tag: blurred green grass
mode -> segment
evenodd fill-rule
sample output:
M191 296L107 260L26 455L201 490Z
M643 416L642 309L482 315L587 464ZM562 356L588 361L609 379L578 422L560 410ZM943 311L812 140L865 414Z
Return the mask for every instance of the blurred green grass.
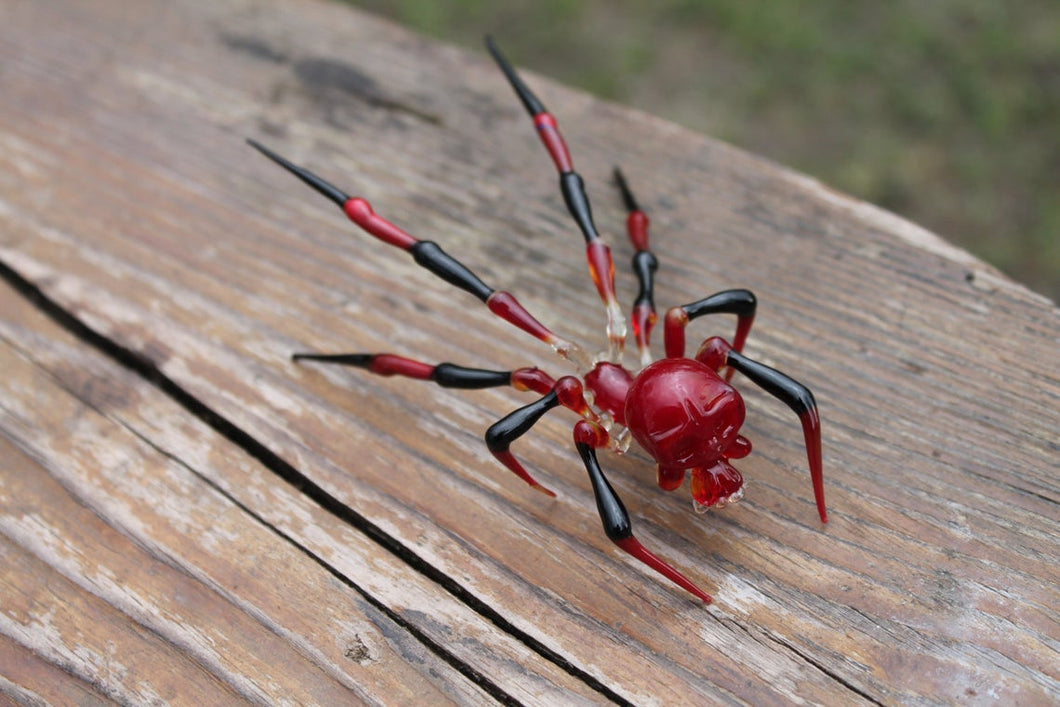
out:
M881 2L822 0L811 4L744 0L517 0L501 3L488 0L346 0L427 35L482 51L482 35L492 32L514 62L600 96L659 115L810 174L836 188L900 214L962 246L1036 290L1060 302L1060 2L953 0Z

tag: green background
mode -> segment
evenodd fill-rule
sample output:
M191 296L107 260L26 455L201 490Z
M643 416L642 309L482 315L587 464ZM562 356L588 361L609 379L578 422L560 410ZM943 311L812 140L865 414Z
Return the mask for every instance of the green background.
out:
M597 95L659 115L810 174L840 190L896 212L966 248L1036 290L1060 301L1060 2L953 0L881 2L756 2L748 0L515 0L503 3L484 0L349 0L352 4L393 19L421 33L481 51L483 34L492 33L513 62Z

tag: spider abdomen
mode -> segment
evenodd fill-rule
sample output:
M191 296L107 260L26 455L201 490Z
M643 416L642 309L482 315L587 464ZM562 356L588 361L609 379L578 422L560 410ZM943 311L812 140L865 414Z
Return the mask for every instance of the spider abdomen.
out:
M676 470L710 466L728 456L741 456L738 432L745 419L745 408L741 395L709 367L693 359L665 358L650 364L637 375L626 397L624 418L632 436L663 468Z

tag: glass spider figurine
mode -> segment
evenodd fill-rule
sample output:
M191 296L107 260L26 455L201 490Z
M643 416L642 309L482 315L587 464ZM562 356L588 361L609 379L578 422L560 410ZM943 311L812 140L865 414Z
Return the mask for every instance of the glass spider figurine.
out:
M577 374L554 379L537 368L498 371L469 368L448 363L430 364L387 353L322 354L298 352L292 358L356 366L382 376L400 375L453 388L474 389L507 385L542 396L491 425L485 434L486 445L496 458L530 486L552 497L554 493L535 481L509 449L549 410L565 406L580 417L573 430L574 443L589 476L606 536L616 545L704 602L712 598L671 565L648 550L634 537L628 512L601 469L596 450L627 451L631 436L657 463L658 486L666 490L676 490L689 475L694 508L698 511L739 501L743 495L743 477L728 461L748 455L752 444L738 432L745 418L745 402L729 382L735 370L785 403L798 415L803 429L815 499L822 523L827 521L824 497L819 417L812 393L797 381L741 354L755 315L756 297L746 289L727 290L669 310L664 317L665 358L652 361L648 341L657 318L653 300L653 278L659 263L649 248L648 221L619 170L614 174L627 211L627 230L635 252L631 266L640 286L632 310L631 323L641 367L632 371L621 363L628 330L615 294L613 257L595 228L587 194L554 119L488 37L486 46L530 115L540 138L559 173L560 189L569 211L584 236L589 272L607 312L608 353L594 358L538 321L509 293L493 289L434 242L417 239L375 213L366 199L349 196L309 171L290 162L251 139L251 145L339 206L356 225L379 240L410 253L417 264L482 301L492 313L549 345L576 368ZM685 328L693 319L718 312L737 316L737 328L731 343L717 336L705 340L692 359L685 356Z

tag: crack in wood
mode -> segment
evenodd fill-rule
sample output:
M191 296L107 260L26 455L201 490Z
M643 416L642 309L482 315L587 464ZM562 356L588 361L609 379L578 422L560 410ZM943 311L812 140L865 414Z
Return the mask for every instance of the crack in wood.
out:
M428 563L372 522L319 486L247 432L215 411L172 380L147 357L97 332L5 262L0 260L0 277L41 312L74 336L135 373L226 439L260 462L263 466L329 513L358 530L516 640L615 704L627 705L632 704L599 680L515 625L439 569ZM521 704L488 678L417 627L294 538L255 512L212 481L198 474L204 481L238 507L319 565L339 581L360 594L368 602L436 655L503 704ZM184 464L146 439L147 443L168 457Z

